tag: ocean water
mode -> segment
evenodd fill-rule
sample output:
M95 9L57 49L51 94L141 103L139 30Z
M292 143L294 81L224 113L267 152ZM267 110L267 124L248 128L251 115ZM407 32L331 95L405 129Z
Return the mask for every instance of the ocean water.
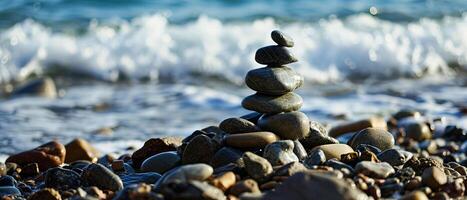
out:
M35 146L53 139L66 143L75 137L87 138L103 152L123 153L130 147L139 147L147 138L165 135L186 135L205 126L217 125L222 119L249 113L240 106L241 98L252 93L242 82L247 71L261 66L253 61L256 49L273 43L269 36L271 30L280 29L294 38L296 45L291 50L300 61L289 65L305 77L305 85L296 92L304 97L303 111L312 119L331 125L375 115L387 117L401 108L416 108L431 118L445 117L445 122L467 127L467 119L460 109L467 107L467 0L442 1L436 0L346 1L342 0L324 1L265 1L198 0L194 1L171 0L155 1L137 0L133 1L111 0L5 0L0 2L0 86L16 85L31 77L49 76L55 79L61 95L56 99L45 99L36 97L0 98L0 157Z

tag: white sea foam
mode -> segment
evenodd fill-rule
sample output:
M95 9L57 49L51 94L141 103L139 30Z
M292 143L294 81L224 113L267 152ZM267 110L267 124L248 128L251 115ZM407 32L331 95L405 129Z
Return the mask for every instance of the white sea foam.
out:
M316 22L279 25L272 19L268 18L247 23L227 23L208 17L201 17L195 21L184 25L170 24L163 15L142 16L131 21L121 21L116 25L105 25L92 22L84 35L74 35L52 31L48 28L31 20L27 20L0 32L0 83L23 79L32 73L64 71L89 76L108 81L116 81L120 76L132 79L148 78L156 80L164 76L184 80L202 75L220 77L239 84L248 70L259 67L254 61L255 50L262 46L272 44L269 35L271 30L279 28L293 37L297 44L292 50L300 60L292 66L305 76L306 80L322 82L343 80L356 77L391 78L440 74L451 76L455 72L447 65L452 62L467 71L467 14L460 18L446 17L441 20L424 19L409 23L398 23L381 20L365 14L361 14L342 19L329 18Z

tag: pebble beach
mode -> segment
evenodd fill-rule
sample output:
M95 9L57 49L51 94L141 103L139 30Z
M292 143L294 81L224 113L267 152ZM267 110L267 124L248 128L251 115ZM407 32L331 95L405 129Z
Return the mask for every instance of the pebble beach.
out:
M300 111L303 104L303 97L293 92L302 86L304 78L292 68L286 65L299 61L289 50L295 45L293 38L278 30L273 30L270 36L274 44L259 48L255 55L255 61L265 67L253 69L246 74L245 83L255 93L244 98L241 103L242 107L252 112L246 115L229 117L214 125L197 130L185 137L172 136L148 138L142 146L130 153L115 156L109 154L103 155L85 139L77 138L66 144L54 140L29 150L13 154L0 164L0 194L3 199L59 200L64 199L132 199L208 199L212 200L259 199L375 199L401 199L408 200L441 199L463 199L466 194L467 174L466 144L467 132L462 127L446 124L439 126L441 119L429 120L416 110L400 110L387 119L377 116L328 127L317 121L310 120L306 114ZM47 95L55 95L52 79L35 81L16 90L18 94L32 91Z
M0 1L0 200L144 200L200 199L217 200L347 199L351 200L390 199L416 200L421 199L467 199L467 38L467 0L436 1L398 0L377 1L357 0L310 1L306 0L285 1L175 0L145 1L92 0L80 1L58 0Z

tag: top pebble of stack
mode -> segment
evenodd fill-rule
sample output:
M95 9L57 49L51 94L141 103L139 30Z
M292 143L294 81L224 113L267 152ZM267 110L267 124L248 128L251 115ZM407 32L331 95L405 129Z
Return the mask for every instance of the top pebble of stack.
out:
M271 33L271 39L279 45L273 45L264 47L257 50L255 57L256 63L263 64L272 66L281 65L292 63L298 61L291 53L286 47L293 47L294 45L292 38L277 30L276 30Z
M292 38L277 30L275 30L271 32L271 37L274 42L275 42L280 46L288 47L292 47L294 46L294 42Z

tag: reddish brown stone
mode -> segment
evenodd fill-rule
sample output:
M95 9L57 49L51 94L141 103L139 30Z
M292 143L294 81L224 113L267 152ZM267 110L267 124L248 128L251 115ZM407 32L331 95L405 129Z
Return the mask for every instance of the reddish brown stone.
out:
M153 155L164 152L169 151L176 151L177 147L181 145L182 141L182 138L178 137L166 137L162 138L153 138L146 141L142 147L134 152L132 156L132 159L134 167L139 168L144 160L148 158Z
M53 167L56 167L64 163L65 157L65 153L66 151L64 146L56 141L51 142L47 143L36 148L31 150L25 151L11 156L5 161L8 163L15 163L21 166L25 166L32 163L37 163L41 172Z
M33 195L29 196L28 200L60 200L62 199L60 193L54 189L50 188L46 188L34 193Z
M387 130L387 126L386 122L384 118L378 117L372 117L368 119L367 119L340 125L334 127L329 131L329 135L333 137L336 137L346 133L355 132L361 131L362 130L366 128L376 128L384 130Z
M66 151L65 163L70 163L79 160L85 160L93 162L97 161L99 154L100 153L85 140L80 138L77 138L65 145Z

